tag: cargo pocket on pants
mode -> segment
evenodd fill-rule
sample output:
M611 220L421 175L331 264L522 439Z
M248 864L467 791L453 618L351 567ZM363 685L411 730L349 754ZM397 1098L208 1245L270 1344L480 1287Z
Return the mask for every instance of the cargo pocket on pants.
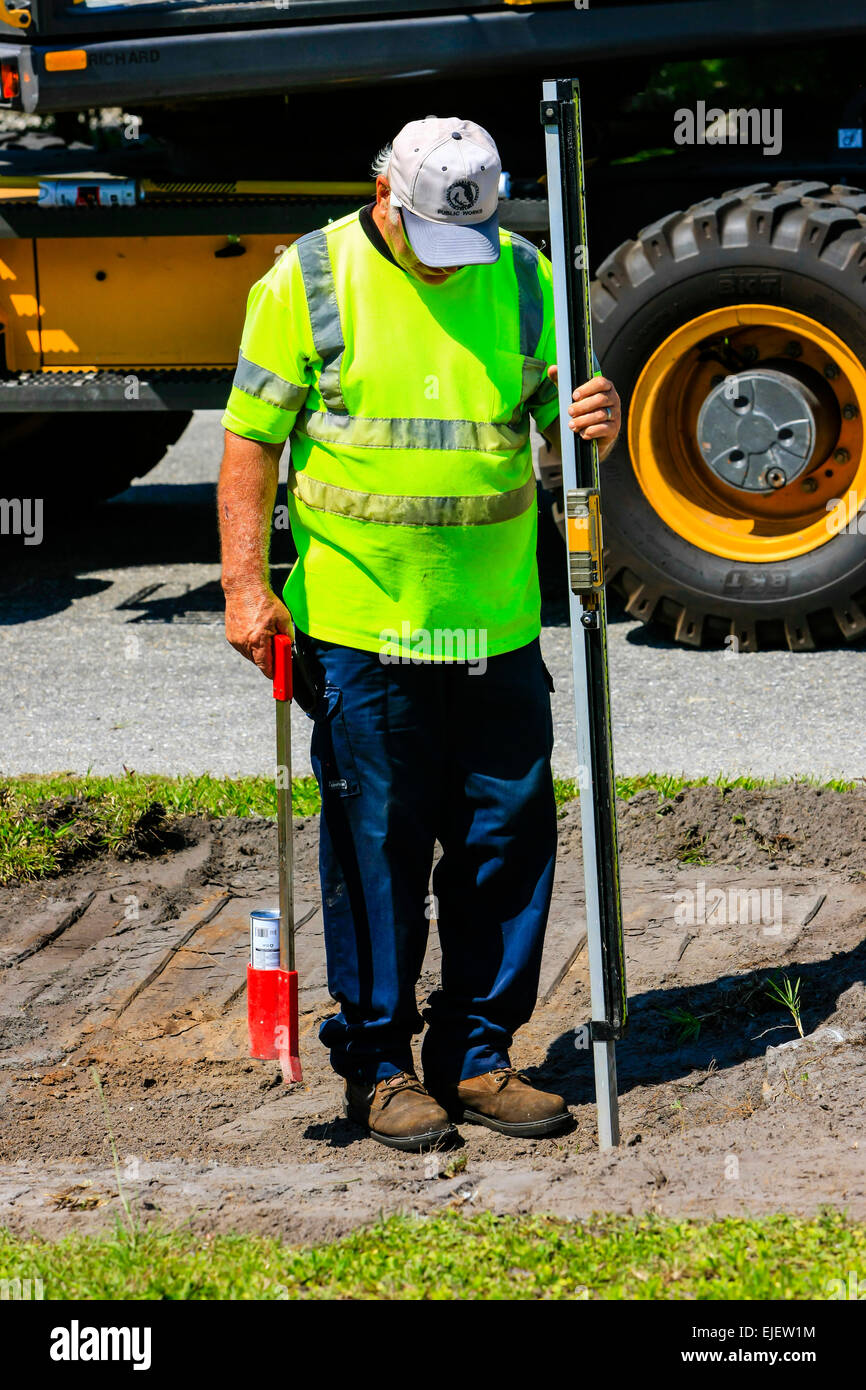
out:
M356 765L345 724L342 690L333 686L326 686L323 697L324 707L318 717L314 733L322 769L323 790L341 797L357 796L361 789Z

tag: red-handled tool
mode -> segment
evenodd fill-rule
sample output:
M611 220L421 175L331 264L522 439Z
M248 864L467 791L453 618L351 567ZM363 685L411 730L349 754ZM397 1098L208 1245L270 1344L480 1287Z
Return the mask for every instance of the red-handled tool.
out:
M273 640L274 668L273 693L276 702L279 881L280 916L278 969L258 969L248 964L248 1020L251 1056L264 1060L279 1059L284 1082L300 1082L302 1078L299 1049L298 978L295 966L294 935L291 746L292 662L290 637L279 633Z

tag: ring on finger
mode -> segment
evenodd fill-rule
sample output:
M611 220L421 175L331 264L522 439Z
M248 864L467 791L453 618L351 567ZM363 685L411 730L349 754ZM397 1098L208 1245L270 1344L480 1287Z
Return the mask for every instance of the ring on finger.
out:
M612 418L612 409L610 406L606 406L605 409L606 413L606 417L608 421Z

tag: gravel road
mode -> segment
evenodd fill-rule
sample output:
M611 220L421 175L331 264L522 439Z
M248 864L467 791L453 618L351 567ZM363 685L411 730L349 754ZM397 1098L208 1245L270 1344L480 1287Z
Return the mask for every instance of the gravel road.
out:
M3 536L0 560L0 770L8 774L66 770L116 773L125 766L141 772L238 774L271 772L273 705L265 681L227 646L222 635L213 494L221 443L218 412L201 412L159 467L113 502L94 509L84 521L69 521L46 504L44 545L25 547L21 538ZM862 649L841 649L814 654L697 652L682 649L622 617L609 625L617 771L625 774L664 771L689 775L742 774L855 778L865 773L863 731L866 713ZM541 641L555 683L556 773L575 775L569 628L555 618L563 606L553 601ZM309 721L295 710L295 772L308 772Z

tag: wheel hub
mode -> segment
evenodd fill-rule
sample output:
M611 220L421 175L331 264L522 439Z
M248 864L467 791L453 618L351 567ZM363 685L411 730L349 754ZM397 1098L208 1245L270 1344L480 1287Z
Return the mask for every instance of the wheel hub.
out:
M765 565L806 555L830 543L861 505L866 492L866 366L838 335L805 314L777 305L739 303L717 308L681 324L654 349L633 387L628 409L628 438L632 464L646 502L672 532L699 550L740 563ZM745 416L767 419L776 430L775 463L770 460L770 449L751 455L743 448L747 467L726 477L710 465L721 456L720 470L740 443L737 433ZM789 411L755 409L750 384L756 380L773 381ZM741 480L751 470L761 476L761 460L772 469L778 466L788 483L772 471L750 492ZM761 437L742 441L752 449L767 442L766 426ZM721 362L727 362L729 400L725 401ZM732 408L741 393L754 408ZM804 421L799 442L793 432L793 419ZM815 439L809 453L808 437L810 412ZM792 438L778 441L778 432L791 427Z
M718 383L706 398L699 413L697 433L699 449L709 467L724 483L749 493L770 493L790 483L808 469L815 448L819 402L809 387L784 371L763 367L739 372Z

